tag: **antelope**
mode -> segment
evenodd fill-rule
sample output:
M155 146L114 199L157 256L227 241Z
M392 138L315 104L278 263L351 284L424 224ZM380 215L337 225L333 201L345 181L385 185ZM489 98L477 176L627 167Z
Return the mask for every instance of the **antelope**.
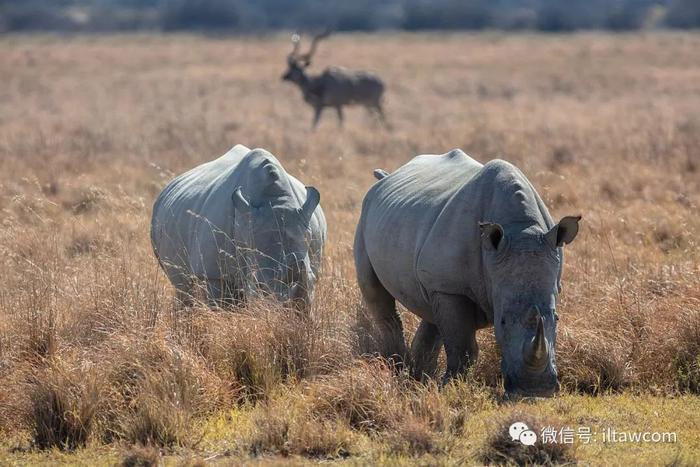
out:
M301 89L305 102L314 108L314 115L312 129L317 128L324 107L335 107L337 113L339 127L343 126L343 106L355 104L362 105L372 114L376 115L382 123L386 125L382 104L382 98L384 90L384 84L378 76L364 71L354 71L339 67L329 67L319 75L309 75L306 71L310 64L319 42L330 35L330 30L326 31L313 37L309 51L304 54L299 53L301 36L295 33L292 37L293 50L288 56L288 69L282 77L282 81L290 81Z

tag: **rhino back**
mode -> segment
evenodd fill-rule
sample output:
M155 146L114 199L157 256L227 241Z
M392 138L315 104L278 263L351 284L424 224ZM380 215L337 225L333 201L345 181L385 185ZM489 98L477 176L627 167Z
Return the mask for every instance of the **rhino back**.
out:
M493 160L483 166L459 150L454 150L449 153L438 156L429 155L419 156L373 186L366 197L360 222L360 229L370 262L382 285L405 306L425 319L431 322L430 295L434 292L464 295L476 302L487 315L491 316L489 288L484 279L479 221L497 222L503 225L537 226L544 232L554 225L543 202L527 178L513 165L501 160Z
M417 269L420 283L427 291L464 295L476 302L491 321L492 317L491 302L489 295L490 285L485 283L479 222L496 222L507 228L523 229L535 225L544 233L553 226L552 219L537 192L522 172L510 163L500 160L492 160L486 164L465 184L458 189L435 220L419 255Z
M169 183L161 193L154 204L152 223L152 238L157 257L163 263L182 270L184 274L213 278L218 278L220 269L219 260L222 254L220 249L228 253L233 253L233 245L230 240L233 210L230 196L241 177L237 170L240 162L249 150L245 146L237 145L224 155L213 161L201 165L179 176Z
M374 270L383 286L404 305L425 319L430 320L429 298L425 293L416 274L416 262L423 244L435 221L450 198L481 168L481 164L459 150L454 150L446 154L418 156L372 187L365 198L360 226L367 254Z
M250 150L242 145L237 145L222 157L194 168L170 182L156 200L153 211L152 230L153 245L159 260L172 270L180 270L185 274L210 279L226 278L237 271L236 246L233 230L235 211L230 197L239 186L254 206L268 202L289 203L296 207L302 206L307 196L306 187L298 180L287 173L276 158L264 150ZM314 212L310 227L312 231L311 251L312 266L316 275L320 266L321 250L326 238L326 222L320 204ZM276 167L279 179L270 185L266 168L269 164Z

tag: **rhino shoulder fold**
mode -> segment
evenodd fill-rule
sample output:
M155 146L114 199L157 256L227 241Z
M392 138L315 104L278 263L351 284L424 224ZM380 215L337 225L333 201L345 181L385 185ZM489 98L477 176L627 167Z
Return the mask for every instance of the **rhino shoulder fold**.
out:
M250 152L250 148L242 144L237 144L229 151L232 152L246 154Z
M454 148L444 155L448 158L452 159L469 157L465 152L458 148Z
M498 159L492 159L483 165L484 170L492 171L497 173L508 172L515 172L519 174L521 173L519 169L514 165L506 160Z

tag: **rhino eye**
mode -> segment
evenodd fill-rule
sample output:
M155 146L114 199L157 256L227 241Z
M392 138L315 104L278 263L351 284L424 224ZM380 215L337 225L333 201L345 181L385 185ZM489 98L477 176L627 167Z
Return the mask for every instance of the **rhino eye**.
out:
M502 318L501 321L501 325L504 326L506 325L506 321L505 318Z

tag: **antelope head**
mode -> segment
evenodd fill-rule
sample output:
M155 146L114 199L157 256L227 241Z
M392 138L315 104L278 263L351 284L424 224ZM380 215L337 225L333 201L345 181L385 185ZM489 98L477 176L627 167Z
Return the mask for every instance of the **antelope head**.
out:
M328 29L322 33L315 35L312 40L310 47L307 53L303 54L300 53L300 48L301 36L297 33L293 33L292 38L293 49L287 57L288 65L288 69L281 80L299 83L303 82L306 78L305 70L310 64L319 42L330 35L332 30Z

